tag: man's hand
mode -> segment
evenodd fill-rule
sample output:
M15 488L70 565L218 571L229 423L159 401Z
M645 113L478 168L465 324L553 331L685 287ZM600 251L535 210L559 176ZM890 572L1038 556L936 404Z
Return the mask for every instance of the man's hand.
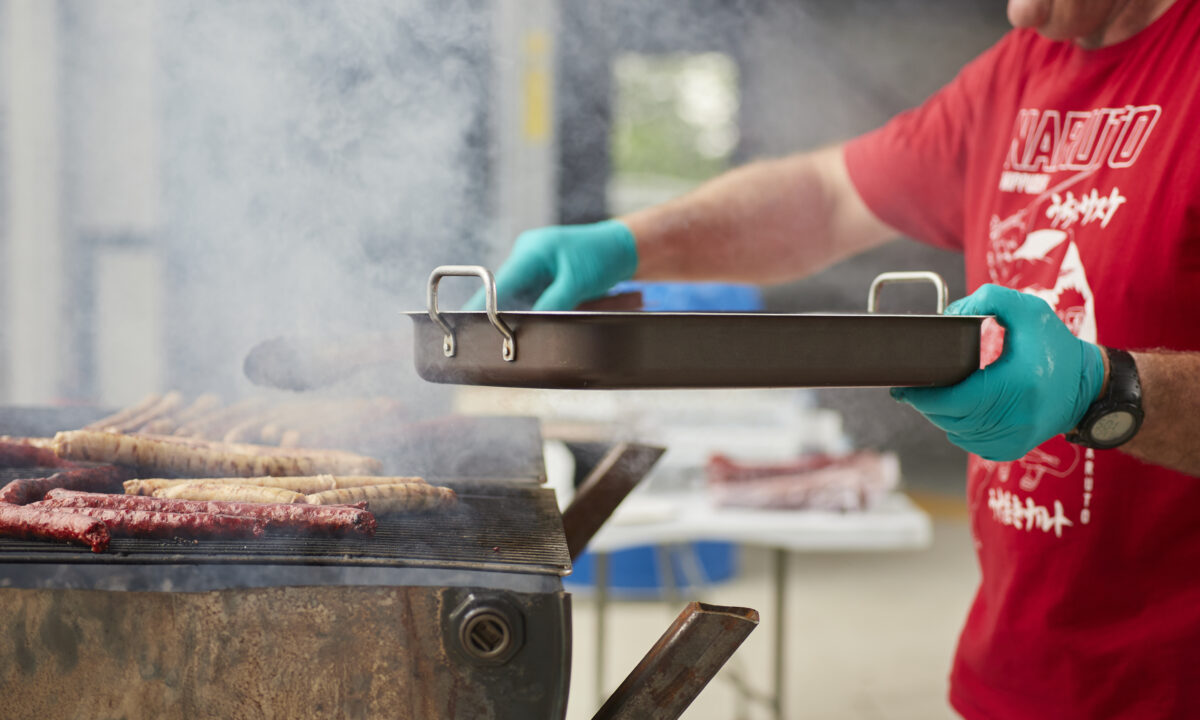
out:
M588 225L544 227L524 232L519 236L509 257L496 274L498 301L501 308L512 307L514 298L535 299L533 309L537 311L571 310L581 302L603 296L614 284L631 279L638 265L638 255L633 234L625 224L616 219ZM466 309L482 310L485 296L479 291L467 304Z
M1104 372L1102 352L1097 345L1076 339L1043 299L998 286L989 284L946 308L947 315L994 315L1006 330L1004 351L995 363L975 372L957 385L941 388L892 388L893 397L914 407L945 432L953 444L989 460L1006 461L1017 460L1049 438L1073 429L1101 391Z

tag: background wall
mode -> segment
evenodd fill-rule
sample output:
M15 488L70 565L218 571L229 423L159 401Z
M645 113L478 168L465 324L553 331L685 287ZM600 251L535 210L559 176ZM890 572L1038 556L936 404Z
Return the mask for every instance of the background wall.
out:
M422 305L425 276L434 264L472 260L495 265L506 255L516 228L536 221L592 221L612 213L614 69L622 56L714 53L731 61L737 90L736 139L721 161L727 165L818 146L868 130L926 97L1005 30L1002 2L940 0L700 0L513 3L509 0L365 0L337 3L306 0L246 4L224 0L0 0L0 252L5 290L0 298L0 403L125 402L162 387L244 394L239 359L258 340L285 332L324 335L402 327L394 313ZM882 269L930 268L946 275L955 296L963 292L959 257L909 243L896 243L806 280L767 290L768 309L793 311L862 310L869 280ZM935 431L911 418L880 391L835 390L821 393L821 402L842 409L855 442L950 462L961 461ZM555 119L537 150L504 140L530 124L529 103L534 96ZM887 309L928 308L927 288L897 288L884 299ZM379 387L402 392L417 386L399 366ZM642 202L681 191L701 178L692 175ZM526 15L546 23L541 35L525 34ZM545 182L554 182L551 200L539 200ZM450 288L448 301L466 293L466 283Z

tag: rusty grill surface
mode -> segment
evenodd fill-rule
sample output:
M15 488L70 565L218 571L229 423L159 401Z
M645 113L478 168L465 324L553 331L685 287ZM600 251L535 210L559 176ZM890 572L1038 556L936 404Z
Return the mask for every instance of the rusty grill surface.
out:
M113 537L108 552L94 553L84 547L50 542L0 538L0 563L175 564L274 564L438 568L516 572L561 576L570 571L570 560L553 491L527 484L462 484L444 482L459 494L459 503L454 509L433 514L380 516L374 538L337 538L270 534L254 540L156 540ZM0 470L0 484L19 477L36 477L54 473L53 469Z

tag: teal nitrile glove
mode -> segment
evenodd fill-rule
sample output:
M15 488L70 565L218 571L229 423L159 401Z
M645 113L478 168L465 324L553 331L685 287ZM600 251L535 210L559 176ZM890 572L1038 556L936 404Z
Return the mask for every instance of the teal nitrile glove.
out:
M571 226L551 226L526 231L519 236L509 257L496 274L499 308L511 308L514 297L538 297L532 308L537 311L570 310L582 302L600 297L616 284L632 278L639 261L633 234L625 224L616 219L592 224ZM481 310L484 306L484 294L480 290L466 305L467 310Z
M1046 302L1038 297L988 283L946 308L949 315L994 315L1006 331L1002 355L994 364L976 371L957 385L940 388L892 388L892 397L912 406L945 432L952 443L987 460L1008 461L1019 459L1046 440L1074 428L1100 392L1104 373L1101 347L1075 338Z

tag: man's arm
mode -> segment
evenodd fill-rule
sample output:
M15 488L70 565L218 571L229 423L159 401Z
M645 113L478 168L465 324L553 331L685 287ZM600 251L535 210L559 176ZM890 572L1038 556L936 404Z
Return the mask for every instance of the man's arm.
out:
M1132 353L1136 363L1142 387L1144 416L1143 424L1137 435L1120 449L1146 462L1164 466L1195 476L1200 476L1200 352L1181 352L1150 351Z
M518 237L512 252L495 276L500 307L509 308L526 299L538 311L571 310L581 302L602 296L611 286L626 280L730 281L763 284L804 276L899 235L870 212L848 175L841 145L785 158L754 163L726 173L679 198L618 219L586 225L545 227L527 231ZM468 309L483 309L482 290L466 304Z
M637 247L638 262L635 279L652 281L669 280L699 281L714 280L769 284L807 275L900 235L877 218L861 199L846 170L841 144L812 152L749 164L724 174L684 196L621 218L632 231Z

